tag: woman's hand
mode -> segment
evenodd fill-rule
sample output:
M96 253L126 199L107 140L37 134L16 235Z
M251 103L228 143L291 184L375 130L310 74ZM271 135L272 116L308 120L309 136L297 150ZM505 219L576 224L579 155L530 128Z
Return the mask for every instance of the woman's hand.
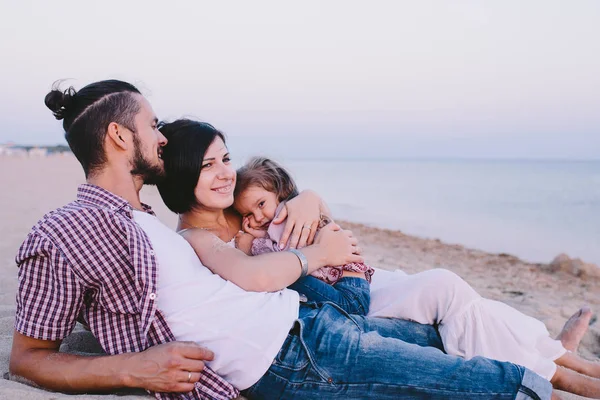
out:
M285 228L280 241L280 249L285 248L289 239L289 244L290 248L301 248L313 243L320 220L322 200L314 191L303 191L296 197L288 201L277 217L271 223L280 224L287 218Z
M315 243L324 249L327 266L328 265L336 266L351 263L360 263L365 262L360 255L362 250L358 246L358 240L352 236L352 232L348 230L342 230L336 223L330 223L321 229L316 239Z

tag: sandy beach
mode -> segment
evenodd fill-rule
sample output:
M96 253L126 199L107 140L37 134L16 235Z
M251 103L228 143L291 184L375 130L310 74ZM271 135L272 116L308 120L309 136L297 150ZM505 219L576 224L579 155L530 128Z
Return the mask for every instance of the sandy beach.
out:
M568 317L586 303L595 311L600 311L600 279L588 276L576 276L565 271L555 271L547 264L531 264L507 254L491 254L454 244L443 243L438 240L418 238L395 231L378 229L355 223L338 221L345 227L351 229L361 241L368 264L387 269L401 269L410 273L441 267L452 270L461 276L485 297L502 301L544 322L552 335L556 335ZM6 378L13 329L17 283L17 269L14 263L14 257L19 246L30 229L43 214L74 199L77 185L84 182L83 172L73 155L33 158L0 157L0 186L2 190L2 206L0 210L0 229L2 236L0 243L0 376ZM88 395L68 396L32 388L21 383L0 379L0 399L54 399L73 398L108 399L112 398L127 399L148 398L144 395ZM578 350L583 357L595 360L600 356L600 322L592 323ZM161 220L170 226L175 226L175 217L162 203L155 188L145 187L141 199L152 206ZM79 350L77 334L70 343L71 349ZM565 399L575 399L579 397L564 395Z

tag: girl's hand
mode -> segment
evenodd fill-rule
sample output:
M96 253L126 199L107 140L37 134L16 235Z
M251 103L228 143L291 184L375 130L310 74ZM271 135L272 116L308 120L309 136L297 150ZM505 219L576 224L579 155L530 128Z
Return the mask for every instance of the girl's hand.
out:
M247 255L252 256L252 244L255 237L252 235L241 231L236 234L235 238L235 242L236 248L242 251Z
M309 191L304 191L295 198L286 202L285 206L272 223L280 224L287 218L285 228L280 241L280 249L285 248L289 239L289 244L290 248L301 248L311 244L314 242L316 231L319 224L321 213L321 199L315 192Z
M321 229L316 239L315 243L321 246L325 252L325 257L328 265L336 266L351 263L360 263L365 262L361 256L361 249L357 246L358 240L352 236L352 232L348 230L342 230L336 223L330 223Z
M242 223L242 227L244 232L251 235L255 238L263 238L267 237L267 231L265 230L255 229L250 226L250 221L248 217L244 217Z

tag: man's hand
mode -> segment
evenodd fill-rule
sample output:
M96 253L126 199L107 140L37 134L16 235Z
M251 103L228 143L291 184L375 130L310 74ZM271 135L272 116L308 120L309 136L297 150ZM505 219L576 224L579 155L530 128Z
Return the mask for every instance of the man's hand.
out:
M128 387L142 388L158 392L188 392L194 390L194 384L198 381L205 366L204 361L211 361L215 354L193 342L172 342L155 346L139 353L130 353L122 371L127 372L124 383Z
M51 390L72 393L107 391L127 387L139 388L161 392L190 392L205 366L204 361L213 360L213 353L192 342L172 342L152 347L140 353L129 353L117 355L87 356L64 353L59 352L61 341L50 341L30 338L14 330L12 350L10 360L10 375L24 378L40 386Z

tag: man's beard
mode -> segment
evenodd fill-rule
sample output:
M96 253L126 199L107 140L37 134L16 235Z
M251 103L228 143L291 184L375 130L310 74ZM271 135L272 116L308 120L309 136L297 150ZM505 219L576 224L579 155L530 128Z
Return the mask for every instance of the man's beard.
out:
M144 156L141 150L141 145L137 136L134 136L134 157L132 163L133 167L131 171L131 175L142 177L144 184L151 185L155 185L161 182L165 175L164 167L156 164L154 165L149 162Z

